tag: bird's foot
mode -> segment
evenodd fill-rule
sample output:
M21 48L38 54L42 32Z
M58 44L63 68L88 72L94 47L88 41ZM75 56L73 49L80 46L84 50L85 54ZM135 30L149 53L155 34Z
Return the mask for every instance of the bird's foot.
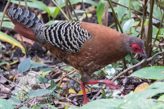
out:
M118 89L120 87L113 82L107 79L104 80L90 80L87 82L85 82L85 84L89 84L94 85L94 84L103 83L108 87L111 89Z
M113 82L107 79L105 80L99 80L99 83L103 83L108 87L111 89L119 89L119 86L117 85Z
M85 85L82 81L81 84L80 83L81 87L81 88L83 95L83 104L87 104L89 101L88 97L87 96L85 88Z
M83 104L87 104L89 101L88 97L84 98L83 99Z
M106 79L107 80L90 80L86 82L81 82L81 87L83 94L83 104L85 104L89 102L89 100L86 93L85 86L86 85L90 84L91 85L98 84L99 83L103 83L108 87L111 89L117 89L120 87L111 81Z

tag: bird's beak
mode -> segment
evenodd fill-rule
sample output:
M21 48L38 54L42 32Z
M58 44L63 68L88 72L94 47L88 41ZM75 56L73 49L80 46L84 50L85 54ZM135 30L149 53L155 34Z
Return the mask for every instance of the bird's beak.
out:
M141 50L143 51L140 53L139 52L139 56L145 59L147 58L147 55L145 50Z

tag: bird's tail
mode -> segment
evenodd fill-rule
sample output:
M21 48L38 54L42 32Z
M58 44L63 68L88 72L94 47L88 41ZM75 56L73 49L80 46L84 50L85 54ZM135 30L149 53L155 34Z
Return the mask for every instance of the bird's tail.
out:
M40 41L38 42L43 43L44 41L44 37L43 39L42 34L41 32L43 31L41 31L44 24L42 20L38 18L38 16L33 12L27 8L23 7L24 6L19 6L15 4L9 4L9 5L5 13L11 20L14 24L15 26L14 30L26 37L30 39Z
M35 13L24 7L20 7L14 4L13 4L9 5L9 6L6 13L12 21L17 22L21 24L27 28L28 28L32 29L36 34L37 32L41 27L43 25L43 21L37 17L37 15Z

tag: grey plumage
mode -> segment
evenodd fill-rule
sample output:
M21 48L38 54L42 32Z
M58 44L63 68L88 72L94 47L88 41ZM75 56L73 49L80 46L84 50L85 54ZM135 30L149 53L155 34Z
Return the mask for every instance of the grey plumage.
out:
M49 25L43 23L43 21L38 18L36 14L32 12L27 9L16 7L13 4L8 10L8 15L13 19L24 25L25 27L30 28L35 32L37 40L41 43L50 43L55 46L67 52L73 53L78 52L83 45L85 41L91 38L91 36L88 32L88 31L84 29L80 26L80 22L70 21L61 21L55 22Z
M32 12L27 9L14 6L15 5L11 5L9 9L8 8L8 13L9 17L10 17L14 20L15 20L20 23L24 25L28 28L33 28L31 29L36 30L36 28L40 27L41 24L43 24L43 21L38 18L35 13Z

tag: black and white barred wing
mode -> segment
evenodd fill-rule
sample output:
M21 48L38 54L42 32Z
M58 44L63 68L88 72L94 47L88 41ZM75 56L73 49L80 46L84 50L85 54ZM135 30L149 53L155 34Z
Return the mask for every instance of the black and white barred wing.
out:
M52 23L54 24L48 25L43 26L42 30L44 39L53 45L65 51L70 52L78 52L83 45L85 41L91 38L91 35L87 32L88 31L80 27L80 22L75 22L64 21L60 21L56 22Z

